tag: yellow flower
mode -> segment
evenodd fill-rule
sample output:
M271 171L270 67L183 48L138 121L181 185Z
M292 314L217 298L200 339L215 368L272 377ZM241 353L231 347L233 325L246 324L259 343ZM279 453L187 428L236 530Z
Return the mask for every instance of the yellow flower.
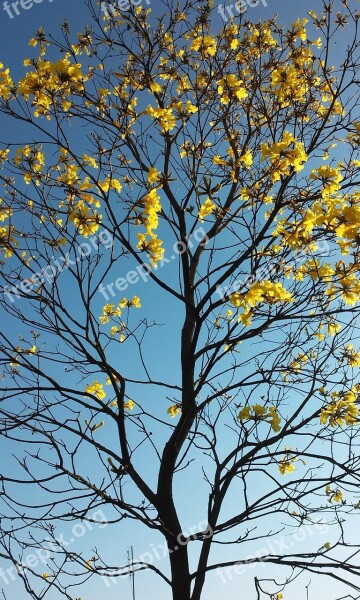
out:
M102 384L95 380L92 384L88 384L86 387L85 392L92 395L96 396L99 400L103 400L106 396L106 394L103 388Z
M6 161L9 153L11 151L8 149L3 149L5 150L0 150L0 163L2 163Z
M331 321L328 325L328 334L332 336L339 332L341 328L341 325L338 323Z
M170 131L176 127L176 117L177 116L173 115L172 108L154 108L149 105L147 109L143 112L146 114L155 119L159 122L162 131L166 132Z
M154 82L150 81L152 82L149 82L149 86L150 90L154 93L161 93L162 89L161 85L158 83Z
M94 234L99 228L100 224L102 220L102 216L97 213L97 211L92 212L85 206L84 202L80 201L77 205L75 209L70 212L69 217L69 221L74 223L79 232L81 236L87 237Z
M162 260L165 250L162 246L162 241L154 234L151 235L150 239L148 239L146 234L141 233L137 234L138 240L137 248L141 251L147 251L149 255L151 264L155 266Z
M123 343L126 339L126 337L123 332L124 330L124 325L122 324L121 328L114 326L110 328L110 334L113 339L115 336L115 335L119 334L119 339L120 343Z
M106 192L112 189L113 189L119 192L122 190L122 186L121 182L117 179L108 177L106 177L104 181L99 183L99 187L100 187L102 191Z
M216 54L217 44L215 38L207 35L203 36L199 36L194 38L190 46L190 50L200 52L202 55L202 57L208 56L213 56Z
M285 457L278 463L279 465L279 472L284 475L291 472L295 470L295 464L294 464L297 460L297 456L294 456L291 452L291 448L286 448L285 446Z
M243 80L237 78L237 76L233 74L228 74L216 83L218 87L217 90L220 97L220 102L223 104L228 104L232 98L236 97L238 101L244 99L248 96L245 87Z
M103 307L103 314L99 319L102 324L110 323L109 322L110 318L113 318L121 316L121 312L120 307L114 307L116 306L112 304L108 304Z
M260 417L264 416L267 412L267 410L265 407L258 404L256 404L252 406L252 408L255 417Z
M217 155L213 156L212 160L214 164L219 165L225 166L229 165L229 162L223 159L221 159L221 157Z
M279 472L284 475L291 472L295 470L295 465L289 460L284 459L279 462Z
M154 167L150 167L148 173L148 182L150 183L154 183L158 181L160 176L160 172L155 168Z
M180 406L176 405L171 405L167 410L167 414L169 414L171 418L173 418L177 416L181 411L181 410Z
M347 364L352 367L360 366L360 352L358 352L354 349L353 348L352 344L348 344L345 348L343 352L343 356L347 359Z
M135 406L135 402L132 400L127 401L129 402L124 403L124 408L129 410L133 410L133 409Z
M280 423L281 423L281 419L275 407L270 407L269 412L268 419L268 423L269 421L274 432L279 432L281 428Z
M4 66L0 61L0 98L7 100L9 99L11 94L11 90L13 87L13 82L9 74L9 69L1 70Z
M238 417L239 421L252 420L256 422L261 421L265 421L270 424L274 432L280 431L281 427L280 428L281 419L277 411L276 407L272 406L268 409L262 405L256 404L252 406L246 406L239 412Z
M66 99L69 94L81 94L84 89L84 83L88 78L88 76L84 76L81 71L81 65L77 63L71 63L69 59L69 55L65 55L65 57L54 63L46 60L38 59L36 62L35 71L27 73L23 79L18 83L18 91L27 101L30 96L34 96L33 106L35 106L34 117L45 115L51 119L50 109L54 104L54 100L58 97L61 103L63 110L68 110L72 104Z
M96 169L98 169L99 168L97 163L94 157L91 157L86 154L83 154L82 158L84 162L85 165L89 165Z
M330 485L326 485L325 492L328 497L329 495L328 502L332 503L331 502L333 501L337 503L340 503L343 499L343 495L342 491L338 488L335 489L337 490L332 490Z
M261 282L255 282L248 291L243 293L237 292L230 295L229 300L230 303L237 308L242 307L244 308L249 307L253 307L264 302L269 304L293 302L293 296L284 288L280 282L273 283L273 282L266 280Z
M250 168L251 167L253 163L253 159L251 150L249 148L239 159L239 163L243 163L246 168Z
M323 165L318 168L313 170L310 175L310 179L319 180L323 183L322 196L323 198L327 198L337 192L341 188L340 184L343 178L340 172L339 168L335 168L328 165Z
M13 230L13 227L0 227L0 252L4 251L5 258L10 258L13 253L13 246L17 246L18 243L12 234Z
M186 104L185 109L184 108L186 114L195 114L197 111L198 113L198 108L196 105L192 104L190 100L187 100Z
M269 158L270 162L273 167L272 172L272 181L274 182L279 181L282 175L287 175L291 167L296 173L302 170L307 159L307 155L302 142L297 142L293 135L289 132L285 130L282 140L273 144L265 143L261 144L261 159Z
M200 206L198 217L200 221L204 221L204 218L209 215L211 215L214 211L216 207L216 205L212 202L210 198L209 198Z
M141 302L139 297L138 296L134 296L132 300L130 302L130 306L138 308L141 308Z
M322 408L320 416L320 423L324 425L328 423L332 427L347 425L351 426L357 423L358 421L359 410L355 403L358 396L358 390L355 385L353 388L340 395L336 392L332 394L332 401Z

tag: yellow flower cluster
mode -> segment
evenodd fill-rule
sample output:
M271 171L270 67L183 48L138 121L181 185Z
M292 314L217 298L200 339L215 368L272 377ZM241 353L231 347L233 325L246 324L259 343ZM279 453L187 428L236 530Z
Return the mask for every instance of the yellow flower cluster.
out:
M344 424L352 426L358 421L359 408L355 404L357 400L359 392L358 386L354 386L351 390L346 391L345 393L335 392L331 393L332 400L328 405L321 410L320 419L320 423L324 425L328 424L332 427L339 425L341 428Z
M153 183L155 183L160 180L159 179L161 175L159 171L154 167L150 167L148 173L148 182L152 184Z
M193 114L197 113L199 108L188 99L185 104L183 102L174 100L167 108L160 108L162 107L155 108L150 105L145 109L144 113L152 118L157 120L163 132L168 132L175 128L177 123L177 118L188 118ZM175 110L177 114L172 113Z
M40 186L40 179L39 175L42 171L45 163L45 157L43 152L41 152L41 147L31 147L27 145L27 146L17 149L16 154L14 158L14 165L17 166L21 165L25 169L24 179L26 184L30 184L34 177L36 186Z
M162 209L160 201L160 197L157 189L153 188L146 194L141 203L143 208L142 216L142 220L144 225L146 229L147 234L151 237L153 236L153 231L157 229L159 223L158 214Z
M350 265L347 270L347 273L343 273L341 268L337 268L337 275L338 281L329 287L324 293L331 299L333 299L340 294L342 299L346 303L344 304L352 305L356 304L360 298L360 282L354 273L351 272L352 267Z
M140 251L146 251L149 255L151 264L155 266L162 260L165 251L162 245L162 241L155 234L149 239L147 238L147 234L139 233L138 236L138 242L137 246Z
M322 264L319 260L315 259L310 259L305 263L298 268L294 274L294 279L301 281L303 280L305 276L310 276L313 281L316 281L320 279L326 282L332 281L332 277L336 271L327 263Z
M248 96L243 80L239 79L235 74L229 74L220 79L217 83L217 90L220 97L220 102L223 104L228 104L232 98L237 98L239 101L246 98Z
M264 421L270 424L274 432L279 432L281 428L280 425L281 419L277 411L276 407L272 406L268 409L260 404L256 404L251 406L246 406L239 412L238 417L239 421L254 420L255 422Z
M169 414L171 418L173 418L177 416L177 415L181 413L181 408L179 405L175 404L176 405L171 405L167 410L167 414Z
M268 157L273 168L271 177L273 182L280 180L281 176L287 175L292 168L296 173L302 170L307 159L307 155L302 142L297 142L296 138L289 132L285 131L281 141L272 144L266 143L261 144L261 157L263 161Z
M318 168L313 170L310 175L310 179L320 180L323 186L322 191L322 197L326 198L332 195L337 192L341 188L340 183L343 178L339 168L335 168L328 165L323 165Z
M278 466L279 472L283 475L285 475L294 471L295 469L295 464L293 464L297 461L297 457L292 454L290 449L286 448L285 449L285 455L283 459L279 461Z
M116 307L114 304L106 304L103 308L103 312L102 316L98 317L101 324L105 324L109 323L110 319L116 318L121 316L121 310L120 305Z
M265 280L261 282L255 282L246 293L235 292L229 296L229 300L232 305L238 308L242 307L246 308L248 306L253 307L261 303L273 304L278 302L282 303L289 302L293 302L293 297L283 286L280 282L272 282L268 280Z
M0 253L4 251L5 258L10 258L13 253L13 246L18 244L17 240L13 237L12 232L13 234L14 228L10 226L8 227L0 227Z
M280 65L273 70L271 77L271 83L274 89L275 96L277 97L282 107L288 106L291 102L304 100L308 87L305 79L297 66L291 64L289 65Z
M132 400L127 401L129 402L124 403L124 408L128 410L133 410L133 409L135 406L135 402Z
M4 163L7 159L10 152L10 150L8 149L3 149L5 150L0 150L0 163Z
M238 321L242 323L243 326L248 327L252 324L253 307L262 303L272 304L277 303L282 303L293 302L293 296L284 288L280 282L273 282L266 280L259 282L255 282L248 291L243 293L235 292L229 296L229 302L237 308L244 308L243 312L239 314Z
M0 98L4 100L8 100L9 99L11 95L11 91L14 85L12 80L9 74L9 69L1 70L5 67L4 66L0 61Z
M18 88L18 92L27 100L33 96L33 106L35 106L34 116L46 115L50 120L50 109L54 102L54 97L59 99L62 110L67 111L71 108L72 103L69 99L69 95L80 94L84 91L84 82L90 77L84 75L81 70L81 63L70 63L70 57L67 53L63 58L56 62L51 62L46 60L38 59L34 65L35 70L26 74L24 78L19 81ZM32 61L25 61L26 66L33 65Z
M333 502L340 503L343 499L343 492L338 488L335 489L337 490L332 490L330 485L326 485L325 492L328 497L328 502Z
M94 380L92 384L88 384L86 387L85 391L86 393L94 395L97 399L102 400L106 397L106 394L103 388L103 385L96 380Z
M253 158L252 153L250 149L249 149L243 154L242 154L238 160L239 165L242 164L247 168L249 168L252 166L253 162Z
M106 177L103 182L99 182L99 186L102 191L107 192L112 189L119 192L122 190L122 186L121 182L117 179L115 178Z
M200 206L198 217L200 221L204 221L204 218L209 215L211 215L214 211L216 207L216 206L213 201L209 198Z
M77 44L73 44L71 47L75 55L79 55L85 52L87 55L91 55L90 54L89 46L93 45L92 44L92 38L89 32L84 33L86 34L78 33L78 39L79 43Z
M292 373L299 373L303 367L307 362L309 358L307 354L300 352L302 353L298 353L297 357L292 361L290 363L288 366L288 370Z
M189 100L187 100L185 105L180 101L178 101L172 102L171 107L175 109L178 113L180 117L188 117L198 112L198 107L195 105Z
M299 37L301 41L306 41L307 37L307 32L305 27L308 22L308 19L304 18L301 21L299 17L293 24L292 22L291 31L292 39L294 42L296 38Z
M175 128L177 119L176 120L176 115L173 114L173 107L167 108L153 108L150 104L147 109L143 113L157 120L163 132L168 132Z
M110 319L115 319L116 317L120 317L124 308L141 308L141 302L139 296L134 296L132 300L130 300L123 298L116 307L114 304L106 304L103 308L103 314L99 318L100 324L105 324L109 323Z
M190 46L190 50L201 53L202 57L211 56L215 56L217 48L217 43L215 38L208 35L204 35L202 36L196 36L193 40Z
M349 133L347 137L348 141L350 141L353 145L357 146L360 145L360 122L353 122L352 125L355 129Z
M96 188L97 192L101 191L106 192L113 189L121 192L122 186L119 180L112 177L107 177L96 184L92 183L88 175L83 181L81 178L81 167L73 163L67 151L63 147L60 151L58 163L52 168L59 173L56 179L66 191L67 198L59 203L59 208L66 208L68 215L68 222L74 224L79 234L85 237L95 234L99 228L102 221L102 215L97 212L93 207L100 208L100 202L92 193L92 189ZM98 169L96 159L84 154L82 158L84 166L91 166Z
M7 206L2 207L3 201L0 197L0 222L4 222L7 219L12 215L12 211L9 206L8 208Z
M5 226L0 228L0 253L4 251L5 258L9 258L12 256L13 252L12 246L17 245L17 242L11 233L15 230L12 226ZM10 218L12 212L9 207L1 207L3 201L0 197L0 223Z
M91 211L85 204L81 201L77 203L76 208L69 213L69 222L73 223L77 229L80 235L87 237L96 233L97 229L98 230L102 220L102 216L96 211Z
M352 367L355 367L360 366L360 352L356 351L353 347L352 344L348 344L343 350L342 352L342 356L346 359L348 365Z
M140 251L146 251L149 255L151 263L155 265L162 260L165 251L162 246L162 242L156 235L155 230L158 228L159 220L158 216L162 209L158 189L163 186L161 184L151 188L141 201L142 213L134 220L137 225L145 225L146 233L137 233L138 240L137 247ZM160 174L155 167L150 167L148 174L148 182L153 185L159 181Z
M273 233L274 237L280 237L283 244L287 245L293 249L305 246L316 248L316 243L312 240L313 228L322 228L326 232L332 234L343 255L349 254L349 248L356 248L359 228L360 210L360 193L356 189L352 195L331 195L338 189L341 178L340 167L334 168L325 166L313 172L312 179L327 175L323 180L324 187L320 192L322 198L312 203L311 208L299 211L300 220L293 222L286 219L279 220L277 227ZM336 268L336 275L339 281L339 285L345 290L350 290L354 291L353 301L355 302L359 295L358 280L356 276L357 268L350 264L345 269L344 262L338 261ZM313 262L312 277L318 276L329 280L332 273L330 266L320 267L319 263ZM296 278L300 279L308 272L309 261L308 266L302 265L297 271ZM337 292L337 288L334 287L327 292L330 296ZM344 300L352 301L350 295L347 300L345 293Z

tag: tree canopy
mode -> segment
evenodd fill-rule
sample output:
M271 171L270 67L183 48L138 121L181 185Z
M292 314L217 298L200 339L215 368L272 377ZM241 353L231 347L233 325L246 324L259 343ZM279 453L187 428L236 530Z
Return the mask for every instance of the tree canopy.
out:
M343 584L344 594L360 590L358 558L360 547L350 531L360 505L358 338L360 222L360 145L358 13L343 2L335 0L287 25L274 18L254 23L247 12L220 24L213 2L167 1L160 15L134 4L126 11L87 2L89 22L77 36L66 21L57 37L40 28L30 41L31 56L25 59L23 76L16 82L6 65L0 64L0 114L3 121L21 127L21 142L15 137L0 146L0 305L5 319L0 334L0 434L5 460L1 476L1 556L14 564L29 596L36 599L53 594L75 600L88 580L100 576L105 581L148 569L158 576L173 600L209 598L205 579L215 571L225 573L256 561L254 598L279 600L300 573L309 572ZM113 564L105 547L76 552L57 539L61 523L92 523L97 510L117 535L125 535L131 522L166 541L168 564L135 559L127 565ZM313 538L306 549L270 549L251 559L246 546L299 530L305 524L310 527L332 526L331 541ZM23 564L28 549L49 549L53 550L45 570ZM272 564L273 581L262 581L261 563ZM193 501L194 511L183 508L185 494ZM193 529L195 514L206 520Z

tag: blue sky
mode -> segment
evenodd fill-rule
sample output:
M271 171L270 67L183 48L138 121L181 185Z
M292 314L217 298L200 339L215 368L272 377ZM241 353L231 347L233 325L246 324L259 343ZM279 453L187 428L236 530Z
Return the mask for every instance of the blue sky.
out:
M56 33L60 24L67 19L73 32L83 30L88 21L86 5L80 0L44 0L27 10L17 4L20 14L16 16L16 10L11 8L12 19L5 10L0 0L0 61L10 68L14 78L23 71L22 62L29 53L28 41L41 24L47 32ZM88 549L98 545L104 549L109 561L115 565L126 563L128 547L133 544L135 558L149 551L160 568L166 561L163 554L162 538L128 523L125 539L120 526L96 527L80 536L75 535L70 526L61 530L67 540L73 539L74 550ZM272 579L274 575L274 569L271 565L260 569L259 573L250 568L240 575L228 571L223 579L216 573L209 575L204 594L205 600L216 600L220 597L235 598L254 597L253 579L255 575ZM268 19L277 14L280 22L288 23L299 17L306 16L307 10L321 8L319 0L304 0L300 3L294 0L267 0L267 7L263 1L255 8L249 8L248 17L255 21ZM154 302L152 284L139 283L133 293L141 297L146 311L158 322L167 322L177 307L176 302L163 298ZM81 594L84 600L94 600L100 596L104 600L131 599L131 589L129 579L119 580L115 586L109 588L94 578ZM200 486L197 494L195 482L190 494L180 478L178 484L178 491L182 498L185 528L198 526L205 517L200 508ZM137 600L168 600L169 592L165 585L149 573L143 572L136 577ZM319 547L328 540L329 533L320 530L313 534L308 528L304 533L304 543L293 537L288 540L289 545L308 544L311 549L315 535L319 538ZM14 124L4 121L0 124L0 142L5 142L9 139L22 142L23 130L13 130ZM28 596L19 584L15 582L3 587L10 599L27 600ZM314 595L318 600L328 600L329 591L320 584L315 584ZM291 590L293 600L301 600L304 596L304 587L295 585ZM249 543L249 554L262 547L269 548L268 541ZM176 347L169 337L167 354L176 356ZM151 8L158 15L160 9L153 0ZM131 369L131 353L124 357ZM59 595L49 593L49 600L57 600ZM235 555L231 546L227 551L230 559ZM330 594L336 598L336 583ZM143 467L151 469L151 459ZM173 362L168 368L176 369L175 358ZM310 577L306 576L303 581L307 584ZM232 3L222 2L223 8ZM355 0L350 0L350 4L356 6ZM282 534L275 538L280 542ZM194 469L194 478L199 470ZM222 20L219 13L219 25ZM2 564L6 570L8 565ZM291 600L289 595L285 600Z

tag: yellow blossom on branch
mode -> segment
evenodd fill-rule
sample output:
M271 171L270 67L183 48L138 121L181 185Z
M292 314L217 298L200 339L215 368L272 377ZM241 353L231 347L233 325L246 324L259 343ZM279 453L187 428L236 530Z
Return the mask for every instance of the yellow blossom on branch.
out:
M246 406L239 412L238 417L239 421L254 420L255 422L264 421L270 424L274 432L279 432L281 428L280 426L281 420L280 416L277 411L276 407L272 406L268 409L264 406L257 404L250 406Z
M215 38L208 35L203 36L198 36L194 38L190 46L190 51L196 51L202 54L203 57L210 56L215 56L217 48L217 43Z
M181 414L181 408L180 406L175 404L176 405L171 405L167 410L167 414L169 414L171 418L172 418L176 417L180 412Z
M4 66L0 61L0 97L4 100L8 100L10 97L13 86L14 85L12 80L9 74L9 69L7 69L3 70Z
M86 387L85 392L92 395L96 396L99 400L103 400L106 396L106 394L103 388L103 385L96 380L91 384L88 384Z
M200 221L204 221L204 218L209 215L211 215L214 211L216 207L216 206L209 197L200 207L198 217Z
M124 403L124 408L128 410L133 410L133 409L135 406L135 402L132 400L127 401L129 402Z

